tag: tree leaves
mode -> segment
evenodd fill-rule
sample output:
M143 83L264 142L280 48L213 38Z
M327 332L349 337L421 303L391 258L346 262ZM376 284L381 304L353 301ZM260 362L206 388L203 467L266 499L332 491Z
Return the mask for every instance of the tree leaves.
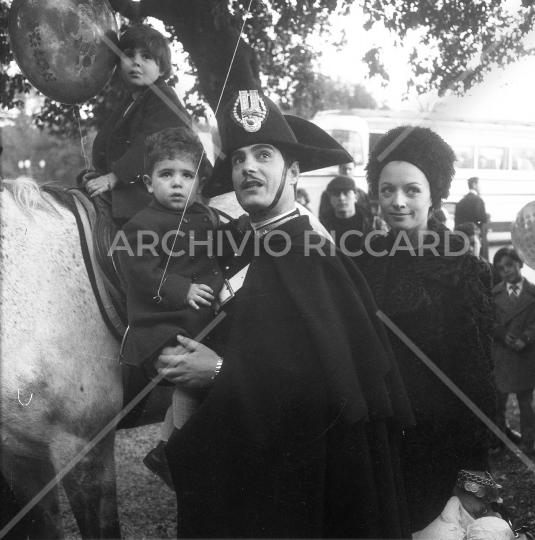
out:
M306 118L311 118L320 110L339 109L344 110L358 108L377 108L377 103L371 94L367 92L363 85L357 84L352 84L338 80L334 80L321 74L315 73L310 75L310 79L296 86L293 96L292 104L288 103L283 104L283 109L287 108L293 114Z
M372 48L364 55L363 60L368 66L369 72L371 77L378 75L378 76L382 77L384 81L389 81L390 78L383 65L380 59L381 48Z
M521 8L516 12L507 10L507 6L499 0L376 0L363 3L366 16L365 28L370 29L377 23L381 23L395 33L400 41L409 33L417 29L420 36L419 52L427 50L431 56L412 54L410 60L415 79L408 84L416 87L421 93L437 89L442 96L447 92L462 93L481 80L490 69L497 65L505 65L529 53L523 43L523 39L533 27L534 17L534 8ZM374 69L373 54L370 54L370 69Z
M320 33L331 41L329 21L334 13L346 13L356 0L253 0L231 71L230 66L250 0L111 0L111 4L118 12L136 22L150 16L161 19L177 41L181 42L198 80L186 100L189 109L200 114L205 103L214 109L219 102L224 103L236 89L261 88L280 97L282 106L306 112L313 110L322 99L321 81L316 74L321 51L314 50L308 41L312 33ZM368 31L380 23L395 35L397 42L402 42L409 33L418 32L420 44L411 54L411 65L414 75L409 84L420 92L437 89L441 95L447 92L462 93L482 79L492 66L508 64L529 52L522 42L533 26L535 9L532 0L525 0L517 11L507 11L507 6L500 0L365 0L363 30ZM7 108L18 105L18 92L27 92L30 87L22 76L9 77L6 71L13 59L7 40L7 1L0 0L0 62L4 68L0 73L0 105ZM106 116L109 102L113 104L119 93L119 86L110 85L105 93L92 100L93 110L88 109L89 122L98 125ZM381 77L385 86L390 78L381 60L381 47L374 47L363 56L371 76ZM63 107L47 103L39 120L40 125L50 125L61 133ZM66 111L64 125L66 134L73 128L72 119ZM345 36L336 36L337 42L342 43ZM226 92L220 97L226 80Z

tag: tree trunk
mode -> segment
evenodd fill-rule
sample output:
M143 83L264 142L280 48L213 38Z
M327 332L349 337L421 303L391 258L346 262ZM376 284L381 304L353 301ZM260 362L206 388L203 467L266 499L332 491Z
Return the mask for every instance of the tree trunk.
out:
M214 111L221 110L233 94L239 90L260 89L259 67L255 51L239 37L241 26L241 22L232 17L228 10L228 3L224 0L143 0L136 6L129 0L110 0L113 8L128 16L132 16L134 9L138 8L140 17L153 17L162 20L166 26L173 27L174 33L188 54L195 69L203 96Z

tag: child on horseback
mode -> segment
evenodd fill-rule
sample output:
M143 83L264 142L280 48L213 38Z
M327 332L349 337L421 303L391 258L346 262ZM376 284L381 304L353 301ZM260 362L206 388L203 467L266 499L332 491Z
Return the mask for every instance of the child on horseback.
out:
M111 198L113 218L120 226L150 203L151 198L143 183L143 149L146 138L151 134L169 127L191 127L191 119L175 92L165 81L170 77L172 70L170 49L166 39L161 33L147 25L138 24L127 29L119 39L121 75L131 95L123 100L100 129L93 143L93 164L96 170L84 175L84 187L91 196L104 195Z
M203 159L203 146L197 135L188 128L168 128L147 138L144 155L146 171L144 182L152 200L146 208L135 215L123 228L127 249L121 252L121 264L124 268L127 285L127 305L129 329L124 343L123 358L124 363L140 366L151 379L157 375L154 362L163 346L177 343L176 335L194 338L214 319L213 301L223 286L223 277L210 242L214 231L219 225L219 217L216 211L195 201L196 195L205 180L207 159ZM175 427L180 428L197 405L199 396L176 389L173 395L173 404L167 414L162 430L162 442L144 458L145 465L172 486L170 477L165 478L166 463L163 448L167 439Z

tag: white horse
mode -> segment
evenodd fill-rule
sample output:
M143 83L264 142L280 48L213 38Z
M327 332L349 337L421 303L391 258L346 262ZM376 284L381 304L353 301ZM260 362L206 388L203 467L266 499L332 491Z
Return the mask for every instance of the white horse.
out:
M58 538L62 536L57 486L41 497L40 491L80 453L122 408L122 386L121 367L118 361L118 343L106 327L94 297L82 255L75 217L50 196L41 192L37 184L27 179L6 182L0 198L1 316L0 348L1 354L0 403L1 470L18 500L25 505L37 496L30 514L38 535L44 538ZM116 496L113 429L64 477L63 484L83 538L120 538Z
M4 180L5 189L0 194L0 352L0 470L20 503L28 506L35 531L31 536L50 539L63 537L55 478L69 469L62 482L83 538L120 538L120 530L117 506L114 456L114 428L95 444L94 439L122 409L122 369L117 359L119 345L104 323L92 290L82 255L76 223L73 214L30 179ZM71 470L72 461L77 455L79 460ZM223 210L234 210L223 203ZM89 444L92 450L84 454Z

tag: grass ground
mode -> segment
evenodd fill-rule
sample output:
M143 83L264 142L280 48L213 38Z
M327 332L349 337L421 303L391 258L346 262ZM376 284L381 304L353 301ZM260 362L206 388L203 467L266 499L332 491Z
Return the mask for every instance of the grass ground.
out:
M531 532L535 534L535 472L530 472L524 464L511 452L505 450L499 455L491 458L491 472L496 482L502 486L502 496L505 504L515 518L518 525L527 525ZM508 404L508 423L511 428L519 431L518 405L514 396L510 396Z
M123 538L127 540L159 540L176 538L176 530L175 526L176 510L174 494L154 475L143 466L142 460L146 453L157 443L159 436L159 425L139 428L133 430L121 431L117 434L116 451L119 508ZM516 519L518 525L526 525L535 532L535 474L528 471L524 464L508 451L504 451L501 455L491 457L491 472L498 483L503 486L503 494L504 502ZM63 511L67 539L80 539L77 527L63 496ZM511 395L508 406L508 420L511 427L518 430L518 407L515 399Z
M118 501L122 534L125 540L159 540L176 538L176 506L174 494L170 489L143 465L142 460L148 451L156 445L159 439L160 425L154 425L128 430L123 430L117 433L116 442L116 454ZM68 539L81 539L79 532L64 495L62 501L65 530L65 534Z

